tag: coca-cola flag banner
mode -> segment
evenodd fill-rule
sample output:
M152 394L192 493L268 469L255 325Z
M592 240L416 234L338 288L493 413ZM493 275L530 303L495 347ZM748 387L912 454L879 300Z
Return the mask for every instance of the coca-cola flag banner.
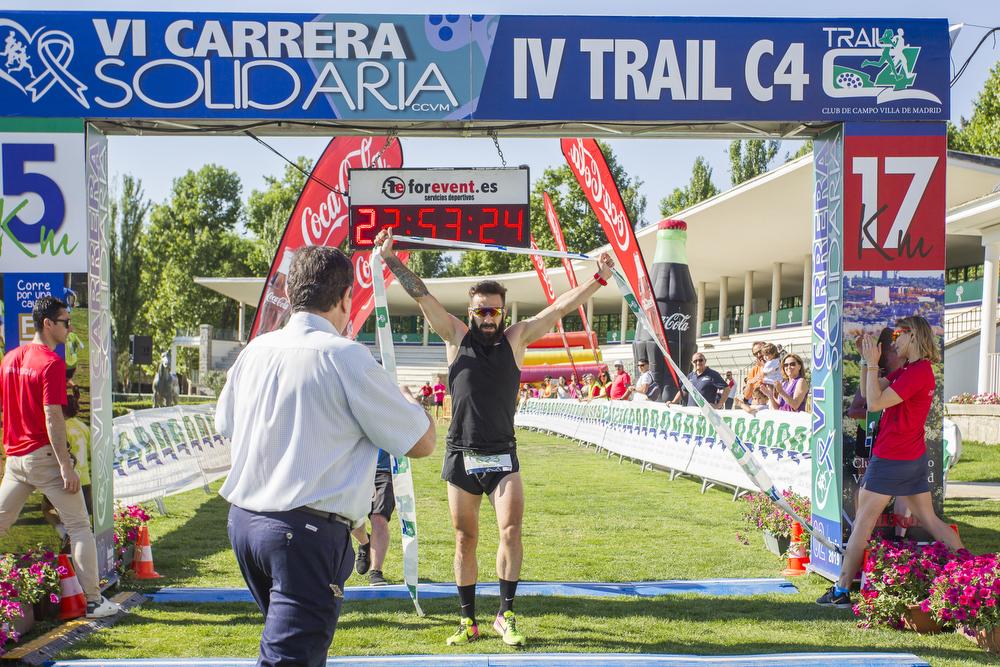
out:
M561 143L562 150L567 161L587 197L609 241L622 272L632 290L638 297L640 306L651 328L651 333L660 344L666 355L670 353L660 314L657 307L647 270L630 221L616 184L601 150L594 138L562 138ZM676 372L670 366L671 373L677 382Z
M566 252L567 248L556 211L547 193L543 191L543 202L547 220L555 241L557 250ZM578 308L582 323L593 353L595 361L599 360L598 348L592 339L590 325L584 308L581 304ZM561 259L571 289L577 288L578 284L574 269L571 261L567 256Z
M250 338L282 327L291 311L284 288L293 252L306 245L339 246L346 238L348 226L348 204L347 195L349 170L353 168L397 168L402 166L403 157L400 142L394 141L386 148L387 137L364 137L342 136L331 140L314 167L291 214L273 260L250 332Z
M343 334L353 340L361 330L365 322L374 310L375 304L370 256L372 251L357 251L351 256L354 267L354 282L351 311L347 330ZM386 285L390 284L394 277L390 269L383 265L383 278ZM408 260L409 251L397 251L397 257L404 263Z
M543 260L538 254L531 254L530 258L542 285L544 294L549 305L553 304L556 298L553 286L547 275ZM561 335L564 347L570 362L574 374L578 380L580 379L563 325L561 319L557 323L557 331ZM532 250L539 250L532 234L530 238L530 246ZM595 363L598 359L595 354Z

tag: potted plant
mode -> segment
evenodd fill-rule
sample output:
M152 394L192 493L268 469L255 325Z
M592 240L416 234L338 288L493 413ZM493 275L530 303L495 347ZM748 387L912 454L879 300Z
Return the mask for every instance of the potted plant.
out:
M132 563L138 538L139 528L147 523L150 517L141 505L133 505L125 506L117 502L114 514L114 537L116 570L119 575L124 575L129 569Z
M57 604L59 600L59 573L55 553L40 547L21 554L0 554L0 654L8 642L17 642L21 636L32 628L37 618L33 606L45 603Z
M898 629L907 628L922 633L940 632L941 627L937 617L932 614L929 599L931 584L955 556L947 546L939 542L928 545L918 545L915 541L897 542L880 540L871 544L863 569L863 581L860 599L853 612L860 618L859 626L867 628L877 625L886 625Z
M787 552L791 544L791 531L793 519L763 493L752 493L743 497L745 504L742 513L743 520L749 529L758 529L762 531L765 546L772 553L779 557ZM784 498L800 516L807 517L811 512L809 499L786 489L783 493Z
M1000 568L996 554L974 555L963 549L947 564L933 581L927 607L943 624L953 624L966 634L974 637L980 646L989 652L1000 653Z

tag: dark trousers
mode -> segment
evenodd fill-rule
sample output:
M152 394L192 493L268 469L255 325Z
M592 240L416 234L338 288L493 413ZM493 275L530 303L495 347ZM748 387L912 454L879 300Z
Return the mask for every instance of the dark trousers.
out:
M229 513L228 533L241 572L264 617L264 628L261 640L258 665L265 667L284 665L320 666L325 664L343 602L343 586L351 571L354 555L347 525L297 511L273 512L252 512L232 505Z

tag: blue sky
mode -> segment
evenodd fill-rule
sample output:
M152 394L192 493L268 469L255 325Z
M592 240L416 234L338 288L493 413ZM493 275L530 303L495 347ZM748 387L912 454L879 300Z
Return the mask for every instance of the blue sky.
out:
M109 167L112 177L130 172L142 179L148 197L158 203L168 196L172 180L189 169L197 169L209 162L237 171L243 181L245 198L252 189L263 187L265 176L282 173L282 160L248 138L159 137L111 137ZM169 11L212 11L283 12L454 13L629 15L692 15L690 2L620 0L611 4L605 0L476 2L447 0L312 2L300 0L221 2L217 0L172 0ZM877 4L869 1L845 0L823 5L800 1L774 0L753 5L755 16L822 17L906 16L948 18L950 23L967 23L953 49L953 60L960 65L986 31L982 26L1000 26L1000 13L994 0L913 1L905 3ZM624 139L610 142L628 171L642 179L648 201L647 218L655 221L660 198L687 182L695 156L703 155L714 169L713 180L720 189L729 188L728 140L676 140ZM489 139L403 139L406 166L499 166L499 158ZM991 38L985 43L952 91L952 121L970 115L974 98L982 86L992 65L1000 59L1000 49ZM534 175L563 162L557 139L500 139L508 165L529 164ZM7 9L102 10L135 10L135 1L53 2L6 0ZM327 143L327 138L267 139L290 159L302 154L315 159ZM703 0L697 4L697 16L747 16L747 2ZM785 141L780 155L797 150L798 143Z

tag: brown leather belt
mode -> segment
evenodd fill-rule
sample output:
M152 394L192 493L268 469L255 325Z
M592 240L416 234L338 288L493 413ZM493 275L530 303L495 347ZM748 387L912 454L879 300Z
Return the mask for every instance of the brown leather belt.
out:
M300 506L294 510L309 514L313 516L319 517L329 522L336 522L346 525L349 529L353 529L353 522L339 514L324 511L305 506Z

